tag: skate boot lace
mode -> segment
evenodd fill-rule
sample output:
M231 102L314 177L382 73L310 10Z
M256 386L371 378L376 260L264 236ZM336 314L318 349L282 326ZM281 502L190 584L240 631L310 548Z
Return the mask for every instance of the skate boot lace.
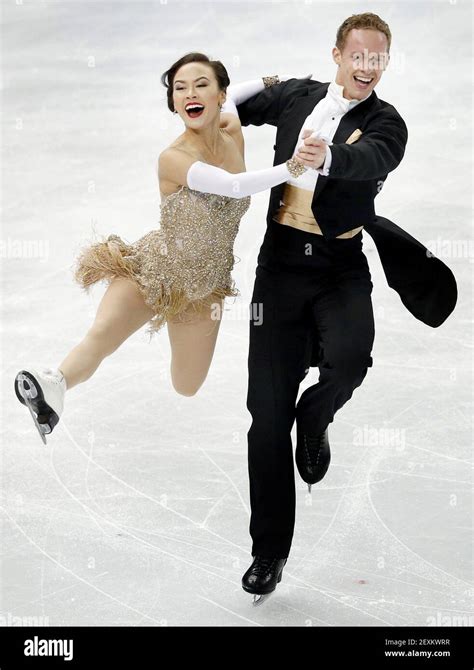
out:
M64 378L64 376L59 370L55 370L51 368L43 368L42 371L43 375L47 378L48 381L52 382L57 385L61 384Z
M264 577L268 575L276 564L279 559L277 558L257 557L253 572L260 576Z
M324 434L317 436L304 434L304 446L306 454L308 459L314 466L318 466L321 457L322 449L322 443L324 436Z

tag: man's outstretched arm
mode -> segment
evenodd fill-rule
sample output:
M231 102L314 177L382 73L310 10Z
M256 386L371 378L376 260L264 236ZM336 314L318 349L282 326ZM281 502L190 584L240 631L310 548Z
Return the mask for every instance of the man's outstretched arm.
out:
M268 124L276 126L281 112L296 81L301 81L289 75L279 75L280 82L265 87L263 78L252 80L229 86L227 90L227 99L222 110L223 114L228 113L238 114L242 126ZM310 79L312 75L308 75L305 79ZM268 76L267 81L273 78Z
M368 180L384 176L397 167L403 158L408 137L407 126L400 116L386 115L372 130L368 129L362 135L358 141L353 144L339 143L331 146L332 160L329 175L338 178L354 180Z
M359 140L352 144L340 143L330 145L331 161L327 177L351 180L365 180L376 179L386 175L397 167L403 158L408 137L407 127L401 116L395 110L391 112L386 110L364 131ZM321 162L323 149L321 140L317 138L305 138L306 151L313 154L313 158L309 159L308 153L297 154L308 167L314 167Z
M277 126L280 113L283 92L289 82L283 82L275 84L250 98L237 106L240 121L242 126L254 125L259 126L265 124Z

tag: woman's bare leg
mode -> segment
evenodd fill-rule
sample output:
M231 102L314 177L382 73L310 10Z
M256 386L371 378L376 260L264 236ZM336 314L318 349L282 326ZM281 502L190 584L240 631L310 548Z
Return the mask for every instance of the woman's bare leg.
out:
M171 368L172 383L177 392L186 396L192 396L197 392L206 379L214 351L221 320L224 301L217 297L211 306L204 308L192 323L183 323L176 319L168 320L167 324L172 353Z
M124 341L153 317L154 312L146 303L137 285L132 280L124 278L115 278L110 283L99 305L93 324L82 341L72 349L58 367L65 377L67 390L90 378L105 357L113 353Z

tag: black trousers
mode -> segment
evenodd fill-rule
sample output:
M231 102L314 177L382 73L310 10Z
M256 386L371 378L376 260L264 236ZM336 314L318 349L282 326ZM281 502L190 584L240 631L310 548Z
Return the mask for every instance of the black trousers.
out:
M250 484L252 555L287 557L290 551L295 519L295 486L291 430L295 420L307 433L318 434L325 430L337 411L352 396L353 390L361 384L372 362L371 354L374 338L374 322L371 295L373 286L367 261L362 249L362 231L353 238L332 240L271 221L267 231L258 258L255 283L250 308L250 343L248 363L249 379L247 407L252 417L248 438L248 463ZM299 387L316 355L320 381L304 391L296 405Z

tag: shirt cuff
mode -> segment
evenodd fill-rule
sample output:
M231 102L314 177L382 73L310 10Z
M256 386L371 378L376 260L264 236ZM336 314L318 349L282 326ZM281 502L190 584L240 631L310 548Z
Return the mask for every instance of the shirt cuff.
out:
M329 145L326 148L326 157L324 163L320 168L316 168L316 171L320 174L324 176L328 176L332 160L332 154Z

